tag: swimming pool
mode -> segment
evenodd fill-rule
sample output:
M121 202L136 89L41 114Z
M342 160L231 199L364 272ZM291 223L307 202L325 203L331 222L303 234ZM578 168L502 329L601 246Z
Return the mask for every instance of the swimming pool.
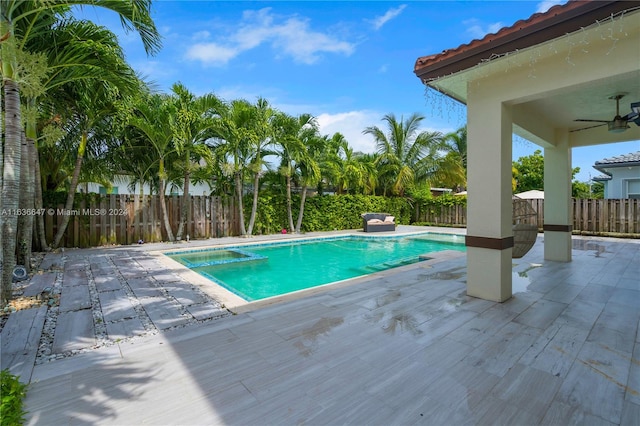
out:
M384 237L347 236L257 244L219 248L165 253L169 257L248 301L254 301L365 275L425 260L424 254L445 250L465 251L464 237L444 234L416 234L404 236Z

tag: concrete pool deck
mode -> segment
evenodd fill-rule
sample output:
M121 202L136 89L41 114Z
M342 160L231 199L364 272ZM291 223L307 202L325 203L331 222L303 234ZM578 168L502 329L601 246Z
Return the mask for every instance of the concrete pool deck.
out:
M26 403L28 424L481 424L638 424L640 420L640 243L636 240L594 239L575 237L572 263L544 262L541 237L528 255L514 261L514 298L500 304L465 296L465 256L428 265L414 264L371 278L363 285L338 286L318 293L241 313L185 323L180 327L81 353L72 357L34 365ZM131 270L126 258L147 260L147 252L164 248L149 246L68 251L67 263L76 256L89 262L88 271L105 255L116 269L118 257L130 278L118 269L124 281L140 279L141 270ZM139 282L137 300L161 296L146 293ZM183 293L184 307L211 302L191 303ZM116 305L111 313L116 317L119 310Z

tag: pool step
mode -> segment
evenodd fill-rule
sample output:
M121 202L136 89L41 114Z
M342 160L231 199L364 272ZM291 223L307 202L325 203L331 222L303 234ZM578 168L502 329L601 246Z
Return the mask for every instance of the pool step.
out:
M212 260L204 261L189 261L181 258L183 264L189 268L193 269L194 268L211 266L224 265L232 263L245 262L263 260L267 260L268 257L251 252L239 249L231 249L225 251L237 253L243 257L239 257L220 259L216 259L215 256Z
M358 268L358 270L366 271L364 273L370 273L379 272L393 268L407 265L419 262L419 261L426 260L415 256L410 256L412 257L403 258L386 262L379 264L372 265L368 265L362 268Z

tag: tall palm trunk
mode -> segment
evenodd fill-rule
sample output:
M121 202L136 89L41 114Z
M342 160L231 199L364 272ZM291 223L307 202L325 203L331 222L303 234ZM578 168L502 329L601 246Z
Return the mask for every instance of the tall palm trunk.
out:
M52 244L52 248L58 248L61 242L71 217L71 212L78 183L80 173L88 139L87 131L82 133L80 144L78 148L76 161L65 205L65 210L66 214L63 215L62 222L55 236Z
M32 172L32 156L30 152L33 148L34 140L22 133L21 172L21 186L22 190L20 194L20 210L28 214L21 214L18 219L18 252L17 263L24 266L29 273L30 271L33 231L34 215L28 212L33 212L34 206L34 184Z
M301 190L301 196L300 205L295 231L296 233L300 233L301 225L303 217L304 209L306 200L307 190L307 185L303 183Z
M3 287L3 265L4 267L3 258L3 237L4 217L0 214L0 308L4 306L5 301ZM0 116L0 192L3 187L4 159L3 152L5 137L5 118ZM0 89L0 115L4 109L4 91ZM3 207L2 197L0 197L0 209L4 208Z
M32 164L34 172L34 193L35 201L34 199L35 208L42 212L43 206L42 181L37 144L34 144L33 149L29 152L32 156ZM42 251L48 251L49 247L46 240L45 227L45 217L43 213L36 216L36 227L39 246L36 248Z
M161 209L162 218L169 242L173 242L175 239L171 227L169 220L166 203L165 196L165 180L166 178L165 173L164 160L165 159L161 158L159 164L159 198Z
M260 175L259 177L259 172L256 172L254 177L253 200L252 205L252 209L249 224L247 230L247 235L252 235L256 217L258 201L259 185Z
M27 167L23 169L24 180L22 178L24 193L28 209L39 209L38 212L42 212L42 193L39 172L39 164L36 141L37 139L37 130L35 117L29 116L26 121L27 162L26 160ZM42 213L32 216L25 222L23 226L19 226L18 231L22 233L18 240L27 242L27 246L20 246L27 252L19 260L20 263L26 266L28 271L30 268L30 260L33 243L42 250L47 249L46 239L44 235L44 217ZM28 101L29 107L35 109L35 98L30 98ZM38 229L35 224L42 225L42 231L40 237L38 234ZM34 238L34 232L37 238ZM27 260L23 260L25 256Z
M286 179L286 185L287 207L287 212L289 225L289 231L295 234L295 230L292 215L292 208L291 185L291 176L287 174Z
M238 202L239 216L239 222L240 232L242 236L246 236L247 232L245 227L243 205L243 197L242 178L241 171L235 171L235 183Z
M189 185L190 184L189 157L188 152L185 164L186 168L184 179L182 202L179 225L177 233L176 240L181 241L183 238L184 229L189 215L188 214L190 206Z
M11 213L2 216L2 225L0 232L3 236L2 247L2 281L0 291L0 301L4 306L12 296L12 282L13 270L16 264L16 249L17 215L13 214L18 210L19 206L21 159L21 123L19 86L14 80L4 77L5 119L5 132L3 164L2 198L2 210ZM8 65L3 60L3 67ZM4 76L8 75L4 69L3 70Z

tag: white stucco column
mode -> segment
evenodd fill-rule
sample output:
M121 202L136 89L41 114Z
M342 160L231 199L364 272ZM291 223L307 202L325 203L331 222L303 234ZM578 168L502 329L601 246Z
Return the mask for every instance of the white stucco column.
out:
M512 168L512 122L510 108L476 87L473 91L470 86L468 101L468 184L467 227L466 245L467 249L467 295L500 302L505 301L512 296L512 249L513 245L512 222L512 190L511 186Z
M571 261L572 203L571 183L572 173L571 149L569 145L569 133L565 130L556 130L556 146L544 148L544 191L545 195L544 206L544 259L549 260L566 262Z

